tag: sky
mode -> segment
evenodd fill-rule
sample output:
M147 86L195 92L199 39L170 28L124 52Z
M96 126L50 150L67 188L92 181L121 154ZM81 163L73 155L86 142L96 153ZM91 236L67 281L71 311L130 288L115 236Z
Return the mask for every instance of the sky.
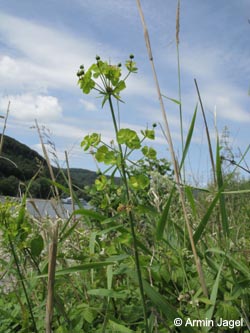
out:
M70 166L94 170L98 169L91 155L83 151L80 144L84 136L93 132L101 133L104 141L109 143L114 137L111 116L107 106L102 109L100 100L95 93L84 95L78 87L76 73L82 63L87 69L95 60L96 55L114 64L125 62L131 53L134 54L139 72L128 79L126 91L122 92L121 96L125 103L119 106L121 128L131 128L139 132L154 123L163 124L162 117L143 35L143 30L135 0L45 0L41 1L27 0L0 0L0 115L4 116L10 100L10 110L5 134L14 138L42 153L38 134L34 127L35 118L43 130L45 143L48 138L53 144L58 160L61 166L65 166L65 150L68 154ZM237 162L249 145L250 107L250 0L190 0L180 2L180 40L181 96L185 139L198 99L193 78L197 80L214 148L217 130L221 137L226 126L229 134L228 144ZM148 28L155 64L159 79L162 94L171 98L178 99L178 80L176 42L176 14L177 0L140 0ZM199 106L195 128L186 165L186 178L193 183L205 184L211 176L211 165L209 159L205 129L200 107ZM176 153L179 159L181 155L181 141L179 111L178 105L166 99L165 106ZM158 124L155 142L146 142L157 149L159 157L170 159L170 153L165 139ZM244 167L250 166L250 157L249 152L242 163ZM1 132L5 119L0 119Z

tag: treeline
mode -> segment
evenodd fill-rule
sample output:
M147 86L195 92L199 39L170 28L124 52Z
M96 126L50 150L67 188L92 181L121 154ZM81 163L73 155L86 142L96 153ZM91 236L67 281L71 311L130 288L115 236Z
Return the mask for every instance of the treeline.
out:
M32 178L36 175L31 184L29 192L32 197L45 199L52 196L50 177L49 171L45 159L36 152L27 146L12 138L5 135L4 138L2 153L0 157L0 195L9 196L20 196L20 191L24 192ZM72 168L70 171L73 185L77 193L82 197L86 199L86 195L81 191L85 186L93 183L97 176L95 172L83 169ZM67 173L65 169L60 170L54 166L53 171L56 177L56 181L62 185L67 186L67 179L66 175Z

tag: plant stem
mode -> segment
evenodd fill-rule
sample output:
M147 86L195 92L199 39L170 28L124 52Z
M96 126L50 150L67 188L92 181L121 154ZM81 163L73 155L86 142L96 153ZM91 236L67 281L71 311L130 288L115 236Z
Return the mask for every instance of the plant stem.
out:
M45 323L46 333L51 333L52 331L53 308L54 298L54 285L55 281L56 261L57 252L58 232L58 222L56 222L56 224L53 229L52 234L52 243L50 244L49 253L49 259L48 280L48 291L46 308L46 312Z
M183 125L182 105L181 92L181 79L180 62L179 45L179 41L180 21L180 0L178 0L177 10L176 19L176 41L177 59L178 79L178 98L180 103L179 106L180 129L181 133L181 137L182 155L184 151L184 144ZM183 179L185 185L185 166L183 163Z
M3 128L1 137L0 142L0 155L2 154L3 144L4 139L4 135L6 128L6 126L7 122L10 109L10 100L8 103L6 114Z
M131 233L133 241L133 246L135 258L135 262L140 292L143 310L145 327L145 333L149 333L149 329L147 319L147 312L145 299L144 292L142 276L140 263L139 258L139 254L137 244L137 239L134 224L134 219L133 214L131 210L129 210L128 214L130 226ZM121 159L121 173L125 187L126 191L127 202L129 205L130 201L130 194L127 179L125 167L125 163L122 148L120 144L118 143ZM118 129L116 120L112 101L111 96L109 96L109 104L116 135L116 137L118 133Z
M10 237L9 235L9 242L14 259L17 269L18 274L20 279L25 296L29 310L33 325L35 333L39 333L38 332L36 325L36 324L32 310L32 308L28 295L24 282L24 278L21 272L19 265L18 257L17 257L14 246Z
M153 58L152 50L150 45L150 41L148 31L143 13L140 2L140 0L137 0L137 4L142 23L143 28L145 41L148 53L149 60L151 64L152 70L157 92L163 118L165 128L165 132L168 143L175 174L176 183L179 193L184 217L188 232L190 242L198 275L204 296L208 297L208 293L204 276L199 256L198 256L196 248L193 237L193 232L190 223L185 202L185 199L182 188L181 183L180 169L176 157L171 134L164 104L159 84L159 82L154 63Z

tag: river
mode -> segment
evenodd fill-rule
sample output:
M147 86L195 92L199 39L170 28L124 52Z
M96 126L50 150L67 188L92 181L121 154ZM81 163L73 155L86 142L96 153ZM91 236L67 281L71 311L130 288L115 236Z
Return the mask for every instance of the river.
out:
M27 199L26 204L27 209L30 214L36 218L47 217L54 218L58 217L67 218L70 216L73 211L73 207L72 203L58 202L57 202L53 199L49 200L39 199ZM90 207L86 202L82 202L83 206L85 209L89 209ZM3 202L5 201L5 197L1 196L0 201ZM20 198L10 198L16 201L20 201ZM76 204L74 208L74 209L78 209L79 208Z

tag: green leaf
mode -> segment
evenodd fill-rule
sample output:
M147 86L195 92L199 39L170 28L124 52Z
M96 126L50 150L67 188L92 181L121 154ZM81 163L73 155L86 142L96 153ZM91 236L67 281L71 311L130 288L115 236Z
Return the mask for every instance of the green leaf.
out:
M118 94L118 96L120 92L126 88L126 85L124 81L122 79L121 82L120 80L113 91L114 96L115 95Z
M246 264L241 261L235 259L231 256L225 252L221 250L216 248L214 248L206 250L206 252L216 253L224 256L228 259L230 263L233 270L237 270L243 274L247 279L250 279L250 273L249 268Z
M158 309L163 313L164 313L165 317L169 318L172 320L178 317L178 314L173 306L170 305L163 296L151 287L149 283L145 281L143 281L143 285L145 290L145 292L147 295L156 306L157 304Z
M107 80L112 82L113 88L114 88L118 85L121 74L121 68L117 66L111 65L106 62L104 64L103 62L102 72Z
M84 319L90 324L93 322L96 316L96 315L95 311L94 311L88 307L87 307L83 309L82 314Z
M145 157L149 158L150 159L154 159L155 161L157 154L156 150L150 147L146 146L145 146L141 149L143 150L141 150Z
M190 186L186 185L185 188L185 192L191 208L192 210L193 215L196 219L197 216L197 213L196 206L193 194L192 188Z
M158 240L162 239L164 230L165 228L168 217L169 212L172 200L173 195L175 191L175 187L173 187L171 191L168 199L161 216L157 226L156 235L157 240Z
M120 144L125 144L128 148L133 149L139 149L141 146L140 140L136 132L135 131L128 128L124 129L120 129L117 134L117 142Z
M89 94L90 91L95 87L95 83L93 79L92 78L92 73L90 69L89 69L81 79L80 78L78 82L80 86L80 87L85 94Z
M153 140L155 139L155 132L156 131L147 129L142 131L141 132L145 138L147 138Z
M219 200L220 200L220 209L222 224L222 228L225 236L229 236L229 228L227 214L226 209L225 198L224 194L221 193ZM217 178L218 190L222 192L221 190L223 187L223 179L221 165L220 148L219 143L219 139L217 135L217 140L216 159L216 172Z
M43 239L41 235L38 235L37 237L31 240L31 254L34 256L39 256L43 250L44 248L44 243Z
M129 183L130 187L134 189L135 190L142 190L146 189L149 185L149 179L146 175L142 174L139 175L133 176L132 175L129 179Z
M167 96L162 94L163 97L179 105L181 105L181 102L178 100L168 97Z
M218 291L219 287L219 283L221 271L222 271L223 263L222 263L220 267L214 284L212 290L210 298L210 302L211 301L213 305L210 307L206 313L206 319L207 317L210 321L212 319L214 311L217 298Z
M108 183L108 180L106 176L104 175L99 176L95 181L95 184L98 191L103 191Z
M218 200L219 200L221 193L221 191L219 191L216 195L215 197L211 203L205 214L196 230L194 234L194 240L195 244L198 242L201 237L201 236L204 231L206 226L209 221L209 219L216 205Z
M183 152L183 153L180 165L180 171L184 163L186 156L188 152L191 140L193 133L196 117L198 106L198 104L197 103L195 110L189 129Z
M82 209L78 209L73 212L74 215L81 215L93 218L99 221L103 221L107 218L106 217L100 214L99 214L92 210L88 209L80 208Z
M99 289L95 289L89 290L86 292L90 295L104 297L109 297L123 299L127 297L128 295L126 291L124 291L118 292L110 289L100 288Z
M127 61L126 61L125 65L129 72L133 73L137 73L138 68L136 67L136 63L134 61L130 60L129 60Z
M112 331L113 332L126 333L130 333L135 332L131 330L125 326L121 324L115 322L111 320L109 320L109 326L111 327Z
M104 261L102 262L93 262L87 263L80 265L71 267L57 271L55 275L57 276L69 274L80 272L91 269L95 269L114 264L116 263L113 261Z
M114 152L109 150L106 145L102 145L102 146L98 148L95 154L95 156L96 160L100 163L103 162L108 165L111 164L116 164L117 160Z
M81 147L84 147L84 151L86 151L91 147L97 147L101 140L101 135L96 133L93 133L90 135L85 136L81 143Z
M218 305L218 308L216 312L215 316L218 321L221 319L219 318L223 318L223 320L238 320L239 318L239 311L235 305L234 305L230 302L226 302L220 301Z

